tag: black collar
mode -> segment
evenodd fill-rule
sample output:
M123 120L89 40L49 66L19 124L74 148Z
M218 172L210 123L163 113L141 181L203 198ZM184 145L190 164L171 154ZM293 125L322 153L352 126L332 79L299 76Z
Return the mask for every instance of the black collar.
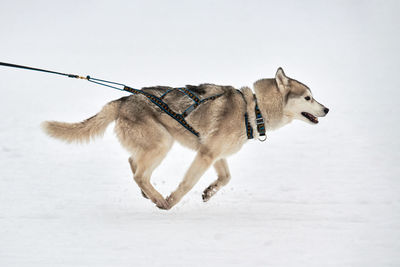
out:
M254 99L255 103L255 113L257 130L260 138L261 136L262 138L263 139L257 138L261 141L265 141L267 139L265 126L265 122L262 115L257 103L257 99L255 94L253 94ZM246 132L248 139L253 139L254 137L253 133L253 129L249 121L248 115L246 109L245 115L244 113L245 121ZM246 104L246 108L247 110L247 102L243 94L240 90L238 90L241 94Z
M265 122L262 115L257 103L257 99L255 94L253 94L253 95L255 102L255 108L256 122L257 130L259 134L259 138L258 138L260 141L264 141L267 139L265 126ZM262 138L261 140L260 138L261 136Z

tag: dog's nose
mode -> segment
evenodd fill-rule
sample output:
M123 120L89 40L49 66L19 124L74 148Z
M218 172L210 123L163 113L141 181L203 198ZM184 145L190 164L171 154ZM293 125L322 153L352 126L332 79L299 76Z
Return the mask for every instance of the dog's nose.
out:
M324 110L325 114L328 114L329 110L330 109L326 108Z

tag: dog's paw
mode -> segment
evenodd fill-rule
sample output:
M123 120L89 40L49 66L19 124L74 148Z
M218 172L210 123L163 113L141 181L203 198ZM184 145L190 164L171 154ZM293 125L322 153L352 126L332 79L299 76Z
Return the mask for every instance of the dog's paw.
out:
M204 202L206 202L214 195L218 192L218 187L215 185L211 185L205 189L202 195L202 198Z
M160 209L165 210L169 210L171 207L166 199L162 199L155 201L156 206Z
M173 195L172 193L171 195L169 195L166 199L167 202L169 207L168 209L170 209L177 204L178 201L177 201Z

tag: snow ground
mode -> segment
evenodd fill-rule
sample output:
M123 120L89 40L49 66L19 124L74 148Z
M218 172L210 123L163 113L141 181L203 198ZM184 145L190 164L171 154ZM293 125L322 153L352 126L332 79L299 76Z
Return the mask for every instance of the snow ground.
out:
M0 69L0 115L0 266L231 266L400 266L400 188L398 104L400 82L397 78L400 59L397 50L399 46L397 9L398 2L331 3L329 12L316 2L307 2L304 7L293 4L274 6L272 14L284 10L293 16L278 29L272 27L276 16L242 20L250 12L262 13L272 7L260 2L229 4L223 1L219 4L179 4L191 12L182 16L186 26L180 26L175 7L157 4L130 5L111 20L95 20L118 9L103 2L97 5L79 4L79 11L66 7L69 12L58 11L60 7L52 3L47 11L40 8L45 2L32 4L4 3L0 20L7 19L9 27L1 26L2 35L10 37L1 42L1 60L106 78L138 86L161 84L177 86L190 82L197 83L207 81L223 84L250 85L253 80L262 77L272 77L277 66L285 63L287 74L308 84L312 89L315 97L332 110L316 127L297 122L270 134L266 143L251 141L237 154L228 159L233 178L230 183L207 203L201 201L201 191L217 177L211 169L182 201L170 211L159 210L141 195L131 176L127 160L129 155L120 146L110 126L104 138L87 145L68 145L45 136L38 125L45 120L79 121L93 115L107 102L124 94L84 82L21 70ZM195 154L177 144L154 174L153 183L166 196L179 182ZM275 43L266 37L256 37L255 33L263 27L277 34L292 26L299 36L306 36L304 45L288 45L284 36ZM182 46L153 46L159 36L171 34L172 41L177 42L189 37L203 36L205 31L217 41L211 46L189 43ZM130 28L145 40L138 41L129 36L127 41L132 50L113 40L99 40L96 34L120 25L112 37L121 36ZM237 31L248 39L265 40L265 44L245 43L243 50L230 42L236 39ZM75 33L74 28L95 26L94 20L100 26L91 28L92 34ZM150 20L161 19L165 10L173 13L163 26ZM136 16L128 27L124 15L132 11ZM306 20L296 13L299 9L308 14L312 21ZM212 12L207 20L195 14L202 11ZM12 17L17 11L26 16L22 22ZM212 14L229 9L220 20ZM233 56L237 57L240 67L232 67ZM191 16L200 20L203 24L188 21ZM149 24L133 26L143 20ZM54 36L61 26L63 34ZM190 65L186 68L179 67L182 62ZM135 63L129 66L125 57ZM196 65L186 62L191 57ZM214 57L213 64L206 56ZM222 28L225 35L217 35Z

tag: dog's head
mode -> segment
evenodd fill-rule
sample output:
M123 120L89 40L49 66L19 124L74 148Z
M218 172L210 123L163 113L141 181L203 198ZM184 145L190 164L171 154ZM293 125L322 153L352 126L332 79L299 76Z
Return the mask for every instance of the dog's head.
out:
M286 76L282 68L279 68L276 73L275 80L279 91L282 95L283 99L283 115L296 119L305 121L311 124L318 124L318 117L324 117L329 111L329 109L315 100L309 88L305 85L297 81Z

